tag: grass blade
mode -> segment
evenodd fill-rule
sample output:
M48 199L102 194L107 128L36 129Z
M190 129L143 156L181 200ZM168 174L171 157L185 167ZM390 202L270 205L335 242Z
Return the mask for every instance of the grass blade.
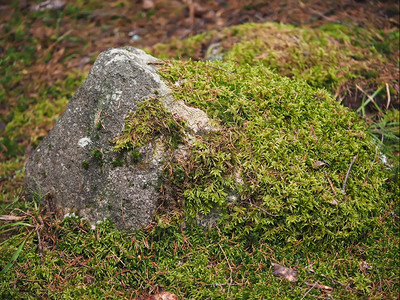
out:
M15 253L13 255L10 262L8 264L3 270L1 270L0 274L5 274L14 264L18 258L28 237L19 245L19 246Z

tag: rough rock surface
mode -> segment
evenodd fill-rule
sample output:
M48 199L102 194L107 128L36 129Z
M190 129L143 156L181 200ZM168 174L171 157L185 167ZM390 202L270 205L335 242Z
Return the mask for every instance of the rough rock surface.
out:
M136 164L129 160L129 156L122 158L124 163L120 166L112 165L118 158L110 141L120 135L123 129L127 115L136 111L139 103L157 94L169 111L186 120L194 134L212 128L206 114L199 109L188 107L182 102L174 100L169 89L159 76L154 65L158 60L138 49L128 47L117 49L111 49L100 54L87 78L70 101L64 113L56 125L31 156L26 167L26 189L50 195L59 215L74 212L94 223L108 218L112 219L119 229L136 229L149 224L156 209L158 192L155 188L162 170L163 146L155 141L140 150L142 157L140 163Z

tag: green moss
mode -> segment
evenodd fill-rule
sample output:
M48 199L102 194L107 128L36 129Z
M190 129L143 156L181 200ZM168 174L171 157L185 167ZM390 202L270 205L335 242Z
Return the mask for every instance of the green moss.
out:
M177 175L174 183L181 188L186 214L193 217L199 214L207 214L215 208L224 211L220 224L227 230L239 235L258 231L265 242L304 243L309 246L334 248L362 237L377 224L381 208L387 199L384 195L386 186L384 180L388 176L379 160L375 158L376 152L371 138L366 133L365 124L352 112L340 105L325 91L312 88L305 82L281 77L261 66L252 67L247 64L187 62L174 61L164 67L163 74L170 83L176 98L184 100L187 104L203 109L218 122L224 129L195 140L192 149L183 165L175 165L172 173ZM352 160L357 154L357 162L352 166L344 194L342 190L346 174ZM228 204L228 198L233 190L239 197L238 203ZM318 161L327 161L326 167L316 169L312 166ZM183 82L180 86L174 85L176 81Z
M184 40L174 39L167 44L156 44L150 51L154 55L159 58L164 59L172 57L177 59L182 58L189 57L200 58L205 54L201 52L204 51L203 47L210 43L213 37L217 33L214 31L210 31L208 32L202 33Z
M311 86L325 88L343 98L347 97L348 90L354 89L355 82L366 90L372 90L387 82L383 73L375 71L389 69L396 73L397 57L392 55L398 52L398 31L388 32L369 30L356 26L333 24L325 24L320 28L312 29L272 23L263 24L245 24L224 29L220 32L213 32L201 35L182 41L173 41L166 45L157 45L152 50L152 54L164 57L191 57L195 59L212 59L222 55L224 61L232 61L240 64L263 65L277 72L281 75L306 80ZM218 48L218 55L206 53L206 49L211 45ZM397 93L393 90L392 96L396 97Z
M131 158L133 163L135 164L139 162L141 158L142 155L141 154L137 149L133 149L129 154Z
M91 153L93 157L94 158L99 161L101 161L103 157L103 153L99 150L97 149L93 149L91 152Z
M106 220L91 230L88 223L76 217L67 217L57 228L58 241L53 250L45 248L42 258L37 251L34 235L29 235L24 249L21 253L13 270L3 274L0 283L0 294L2 298L22 297L27 298L31 295L38 295L48 298L101 298L105 297L118 298L136 298L151 291L157 286L174 293L184 299L248 299L260 298L272 299L279 295L280 299L300 298L311 288L303 286L302 282L316 282L332 287L332 281L341 283L334 285L331 297L339 299L357 299L362 296L394 298L398 295L399 285L396 281L399 257L398 244L387 235L395 236L394 218L387 217L383 220L382 226L372 233L365 242L356 246L336 249L333 253L328 253L309 251L305 248L297 247L289 251L277 245L260 242L261 234L251 233L245 237L225 234L219 227L206 232L201 227L188 224L181 226L175 222L167 221L148 230L140 230L135 233L125 233L115 230L110 222ZM288 267L295 267L299 272L299 280L297 284L287 282L272 275L271 262L278 262ZM12 238L6 241L0 260L1 266L10 259L19 243L19 238ZM325 294L318 289L311 289L309 295L317 297ZM371 265L371 269L362 269L363 261ZM393 281L393 284L378 284Z
M87 170L89 167L89 162L85 161L82 162L82 167Z
M101 130L103 127L102 123L99 121L98 123L97 121L96 128L97 130Z
M111 165L114 167L119 167L123 166L123 160L120 158L118 158L114 160L111 162Z
M176 119L172 114L168 112L162 103L157 98L152 98L140 104L136 112L128 117L122 135L114 140L115 145L114 150L117 151L128 150L142 147L148 144L153 139L158 137L162 138L167 148L176 149L179 144L183 142L183 135L185 126L183 120ZM139 158L138 154L133 150L130 154L134 161Z
M186 163L167 165L166 181L172 178L182 207L157 216L149 228L132 233L117 232L107 220L92 230L86 222L78 218L66 218L60 225L43 212L38 220L33 219L37 212L33 204L23 200L25 150L35 146L52 126L85 76L80 71L48 86L24 81L26 68L35 63L41 65L45 57L36 54L42 45L28 32L35 19L51 25L64 16L80 19L87 18L99 4L92 0L69 3L63 12L46 12L18 13L4 26L5 36L0 42L5 51L0 62L0 105L5 108L0 117L6 124L6 129L0 133L0 173L0 215L24 217L23 222L2 222L0 228L0 271L12 261L14 266L0 276L0 299L41 297L48 299L107 298L135 298L162 289L176 293L181 299L293 299L330 297L336 299L396 299L399 293L398 271L400 267L398 217L400 213L398 179L390 180L379 159L380 150L365 133L365 126L323 91L312 89L304 83L280 78L258 66L254 69L223 64L181 64L174 62L164 74L172 83L185 78L181 87L173 86L181 99L204 110L221 125L222 131L197 138ZM232 60L264 65L289 76L304 78L311 84L328 88L335 92L342 85L366 77L374 90L382 70L398 62L398 31L367 31L362 28L330 24L318 30L279 25L251 25L229 28L220 33L209 33L157 47L166 53L162 56L203 58L209 45L220 40L225 59L231 54ZM165 115L153 112L149 114L165 122L147 120L148 133L130 131L135 137L125 133L127 151L131 151L132 162L139 161L141 156L132 143L169 135L177 123ZM398 147L398 110L386 114L371 130L381 135L382 127L390 126L383 139ZM219 206L222 217L217 227L207 231L181 216L206 213ZM300 270L298 284L289 283L272 275L271 261ZM331 297L316 287L305 286L304 282L325 284L334 288ZM341 193L344 178L354 154L359 154L350 171L344 199ZM23 44L23 48L9 47L14 40ZM76 56L66 52L65 65ZM390 90L393 100L397 94L393 81ZM144 119L144 110L136 115L138 123ZM316 160L327 163L319 168L313 167ZM68 35L67 40L78 41L83 38ZM15 255L24 239L25 243L17 259ZM171 144L182 143L179 133ZM105 153L103 160L111 163L113 158ZM44 43L57 41L54 33ZM332 206L332 200L337 200L338 206ZM252 32L257 40L251 43ZM236 53L230 53L236 43Z

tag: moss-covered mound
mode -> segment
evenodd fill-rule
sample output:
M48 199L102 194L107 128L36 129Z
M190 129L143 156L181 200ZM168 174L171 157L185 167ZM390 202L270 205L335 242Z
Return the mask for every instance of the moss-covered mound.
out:
M186 160L168 162L166 168L166 181L180 192L171 197L184 204L186 220L211 213L220 215L220 224L224 230L243 234L254 233L264 241L294 244L302 242L309 246L335 247L361 237L370 231L376 225L383 206L388 199L386 181L388 176L380 159L376 159L377 147L366 131L364 123L352 112L338 103L326 91L313 88L304 81L292 80L278 75L261 66L215 62L211 63L173 61L163 67L162 73L170 83L176 98L205 111L219 124L221 130L196 138ZM130 117L127 128L137 128L129 123L136 119Z
M394 53L399 53L399 31L388 32L369 30L360 27L335 24L327 24L317 29L298 27L273 23L247 24L227 28L219 32L208 32L183 41L177 40L165 45L159 44L152 48L153 55L157 56L182 58L189 57L196 59L222 59L236 62L240 64L263 65L276 71L281 75L303 79L313 86L326 88L334 94L348 106L355 107L361 106L360 99L365 95L361 90L371 94L378 89L388 84L392 99L396 99L399 91L399 82L391 75L397 72L397 57ZM382 88L376 98L382 106L386 105L386 89ZM361 89L356 88L357 84Z

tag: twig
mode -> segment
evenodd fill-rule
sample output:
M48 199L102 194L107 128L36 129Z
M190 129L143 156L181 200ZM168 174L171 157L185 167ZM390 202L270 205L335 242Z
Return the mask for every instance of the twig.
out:
M232 275L233 271L228 259L225 252L220 244L218 244L224 255L229 267L230 271L230 276L228 288L228 293L227 293L229 296L231 286L232 284Z
M333 192L336 197L337 195L337 194L331 181L326 172L325 170L324 173L328 181Z
M369 100L370 98L370 102L371 101L378 107L379 107L373 98L367 93L359 86L356 84L356 88L358 89L368 97Z
M189 7L189 16L191 31L195 30L194 29L195 17L195 9L194 4L192 0L187 0L185 1Z
M388 97L387 101L386 108L388 111L389 107L391 100L389 86L386 82L387 99Z
M56 39L56 41L51 44L47 49L45 53L46 53L46 55L51 52L56 45L62 40L70 34L73 30L71 29L67 31Z
M43 222L40 216L38 216L39 222L38 221L34 216L31 216L34 224L35 230L37 236L38 242L38 250L41 262L43 265L43 249L42 240L40 234L40 230L43 226ZM40 226L39 224L40 223Z
M233 73L223 68L218 67L206 64L204 65L203 66L212 68L226 72L229 74L234 75L239 75L234 73Z
M300 300L303 300L309 293L317 284L318 283L314 283L311 287L304 295Z
M341 286L350 291L355 292L363 296L367 296L367 295L360 291L351 287L350 288L350 284L352 284L352 283L351 279L347 285L330 277L325 275L321 273L317 273L313 271L307 270L310 272L314 274L316 274L331 281L332 283L341 285Z
M352 161L347 171L345 179L343 183L342 192L344 195L345 193L345 191L348 178L352 167L354 163L358 156L358 154L354 156Z

